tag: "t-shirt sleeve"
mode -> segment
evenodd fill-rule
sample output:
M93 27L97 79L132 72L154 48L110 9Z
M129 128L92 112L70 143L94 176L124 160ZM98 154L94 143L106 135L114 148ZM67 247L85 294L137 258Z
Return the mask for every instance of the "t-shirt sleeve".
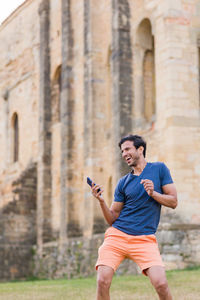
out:
M124 202L125 199L124 194L122 188L123 187L122 180L119 180L119 181L116 187L114 194L114 201L117 202Z
M170 171L164 163L163 162L160 169L160 173L161 185L162 186L173 183L173 180L171 176Z

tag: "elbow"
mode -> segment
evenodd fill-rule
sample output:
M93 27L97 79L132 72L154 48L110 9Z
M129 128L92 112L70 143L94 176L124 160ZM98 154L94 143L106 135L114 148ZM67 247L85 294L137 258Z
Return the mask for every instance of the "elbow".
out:
M109 226L112 226L113 222L114 221L109 221L107 222Z
M172 209L175 209L177 207L178 203L177 197L176 199L175 197L173 204L172 205Z
M116 218L114 218L110 220L109 221L108 223L111 227L114 222L115 222Z

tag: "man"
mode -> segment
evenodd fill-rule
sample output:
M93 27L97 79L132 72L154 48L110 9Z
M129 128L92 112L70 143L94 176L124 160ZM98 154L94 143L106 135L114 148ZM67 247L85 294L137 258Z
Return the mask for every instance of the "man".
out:
M146 144L142 137L137 135L129 135L121 140L119 144L123 158L131 168L131 172L120 179L115 190L114 201L109 209L106 204L102 195L103 191L102 187L99 185L92 184L92 195L98 199L105 219L111 227L108 228L105 234L104 242L99 249L99 256L96 264L97 274L97 300L110 300L109 291L113 275L119 265L125 258L129 258L135 261L141 269L144 275L148 276L158 295L160 300L171 300L172 298L166 278L164 267L159 251L155 235L160 217L161 205L173 208L177 207L177 193L169 171L165 164L160 162L150 163L145 161Z

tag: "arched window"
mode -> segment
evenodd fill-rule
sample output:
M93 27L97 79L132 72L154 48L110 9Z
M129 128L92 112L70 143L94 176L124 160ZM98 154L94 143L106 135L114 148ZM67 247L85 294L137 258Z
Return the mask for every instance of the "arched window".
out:
M135 49L136 47L135 59L136 63L135 64L135 71L136 77L135 75L136 87L135 85L136 93L135 99L136 103L136 109L139 110L138 117L142 118L141 119L140 124L144 122L152 123L155 119L156 104L155 97L155 61L154 38L152 32L152 28L151 23L149 19L143 19L139 25L137 30L136 37L136 42Z
M200 102L200 43L199 41L198 54L198 58L199 66L198 64L199 72L199 104Z
M19 125L18 116L16 112L13 116L13 160L14 162L18 161L19 157Z
M198 53L198 69L199 83L199 107L200 105L200 36L197 41Z
M146 120L146 121L150 122L154 120L155 114L155 80L154 61L154 55L153 50L147 50L144 55L143 65L143 69L144 89L144 116Z
M108 191L107 193L108 197L109 205L111 205L112 201L113 190L112 177L113 176L110 176L108 182L107 192Z

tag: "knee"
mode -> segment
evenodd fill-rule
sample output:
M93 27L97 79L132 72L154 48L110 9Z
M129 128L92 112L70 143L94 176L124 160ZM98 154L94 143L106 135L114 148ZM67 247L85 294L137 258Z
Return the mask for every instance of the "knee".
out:
M110 288L111 282L110 278L103 276L99 276L97 281L98 287L99 288L104 290L108 290Z
M162 279L158 279L154 284L155 289L157 290L158 294L165 295L167 293L168 289L168 285L167 280L163 279L162 281Z

